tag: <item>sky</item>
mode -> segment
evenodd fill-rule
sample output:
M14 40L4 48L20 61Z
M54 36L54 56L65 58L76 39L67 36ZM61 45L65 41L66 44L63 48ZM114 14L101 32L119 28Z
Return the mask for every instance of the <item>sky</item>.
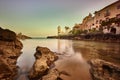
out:
M57 35L57 27L60 26L61 26L64 31L64 27L67 26L71 28L73 27L75 23L81 23L83 18L89 14L89 13L93 13L118 0L0 0L0 25L2 28L6 28L14 31L17 33L21 32L26 35L34 37L48 36L53 35Z

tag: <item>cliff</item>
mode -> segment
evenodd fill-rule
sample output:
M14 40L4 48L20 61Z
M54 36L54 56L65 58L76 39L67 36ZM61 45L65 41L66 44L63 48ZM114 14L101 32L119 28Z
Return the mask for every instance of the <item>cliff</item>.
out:
M0 28L0 80L14 80L15 77L17 73L17 67L16 65L17 59L21 53L21 50L23 46L21 42L17 39L15 32L11 31L12 30L4 29Z

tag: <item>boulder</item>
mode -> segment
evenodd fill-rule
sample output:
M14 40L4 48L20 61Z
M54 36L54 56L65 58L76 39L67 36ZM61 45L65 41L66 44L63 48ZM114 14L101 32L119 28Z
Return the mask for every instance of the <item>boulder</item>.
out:
M8 29L2 29L0 26L0 40L5 41L15 41L16 39L16 33Z
M54 67L54 61L55 61L59 58L54 54L56 53L54 53L47 48L45 47L37 47L36 50L36 52L34 56L35 56L36 60L33 66L33 68L30 72L29 76L30 80L38 80L42 78L42 76L43 76L48 73L49 69L52 67Z
M103 60L97 59L93 60L92 59L89 63L91 66L90 72L92 76L93 80L120 80L120 66L114 64Z
M18 40L17 41L16 35L13 31L7 30L3 30L5 29L0 28L0 80L14 80L15 75L16 77L17 71L17 65L16 67L17 58L20 56L22 47L23 47L22 43Z

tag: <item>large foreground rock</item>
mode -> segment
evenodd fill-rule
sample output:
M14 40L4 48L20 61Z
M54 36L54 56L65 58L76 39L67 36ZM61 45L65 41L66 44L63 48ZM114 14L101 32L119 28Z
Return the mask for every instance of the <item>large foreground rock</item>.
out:
M17 73L17 67L16 65L17 59L21 53L21 50L23 46L21 42L18 40L17 41L16 34L12 31L5 29L7 30L5 30L1 28L0 29L0 80L14 80L15 77Z
M0 26L0 40L4 41L8 41L6 42L11 41L15 41L16 39L16 33L8 29L2 29Z
M120 66L118 66L112 63L104 61L105 60L96 59L94 60L92 60L90 61L91 69L90 71L93 78L93 80L120 80Z
M31 80L37 80L42 79L43 76L48 73L49 69L53 67L54 65L54 61L57 60L58 57L54 54L56 53L54 53L47 48L45 47L37 47L36 50L35 56L36 60L33 66L33 68L30 72L29 77Z

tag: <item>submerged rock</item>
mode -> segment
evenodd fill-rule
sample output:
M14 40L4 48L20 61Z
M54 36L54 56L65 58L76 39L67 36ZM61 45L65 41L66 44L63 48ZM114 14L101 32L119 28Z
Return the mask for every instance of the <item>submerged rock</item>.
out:
M93 60L92 60L88 63L90 63L91 67L90 71L92 76L93 80L120 80L120 66L118 66L114 64L103 60L97 59Z
M48 74L42 77L42 80L63 80L61 77L61 75L70 76L72 76L65 71L60 71L57 69L51 69L48 73Z
M48 74L42 77L42 80L59 80L56 78L60 78L59 75L60 77L59 71L57 69L53 69L49 71ZM62 80L62 79L61 78L61 80Z
M16 34L12 31L5 29L7 30L5 30L1 28L0 29L0 80L14 80L15 75L16 77L17 71L17 67L16 65L17 59L21 53L21 50L23 46L21 42L18 40L17 41Z
M45 47L37 47L36 50L35 56L36 60L33 66L33 68L30 72L29 76L30 80L38 80L42 78L42 76L43 76L48 73L49 69L52 67L54 67L54 61L55 61L59 58L54 54L56 53L54 53L47 48Z

